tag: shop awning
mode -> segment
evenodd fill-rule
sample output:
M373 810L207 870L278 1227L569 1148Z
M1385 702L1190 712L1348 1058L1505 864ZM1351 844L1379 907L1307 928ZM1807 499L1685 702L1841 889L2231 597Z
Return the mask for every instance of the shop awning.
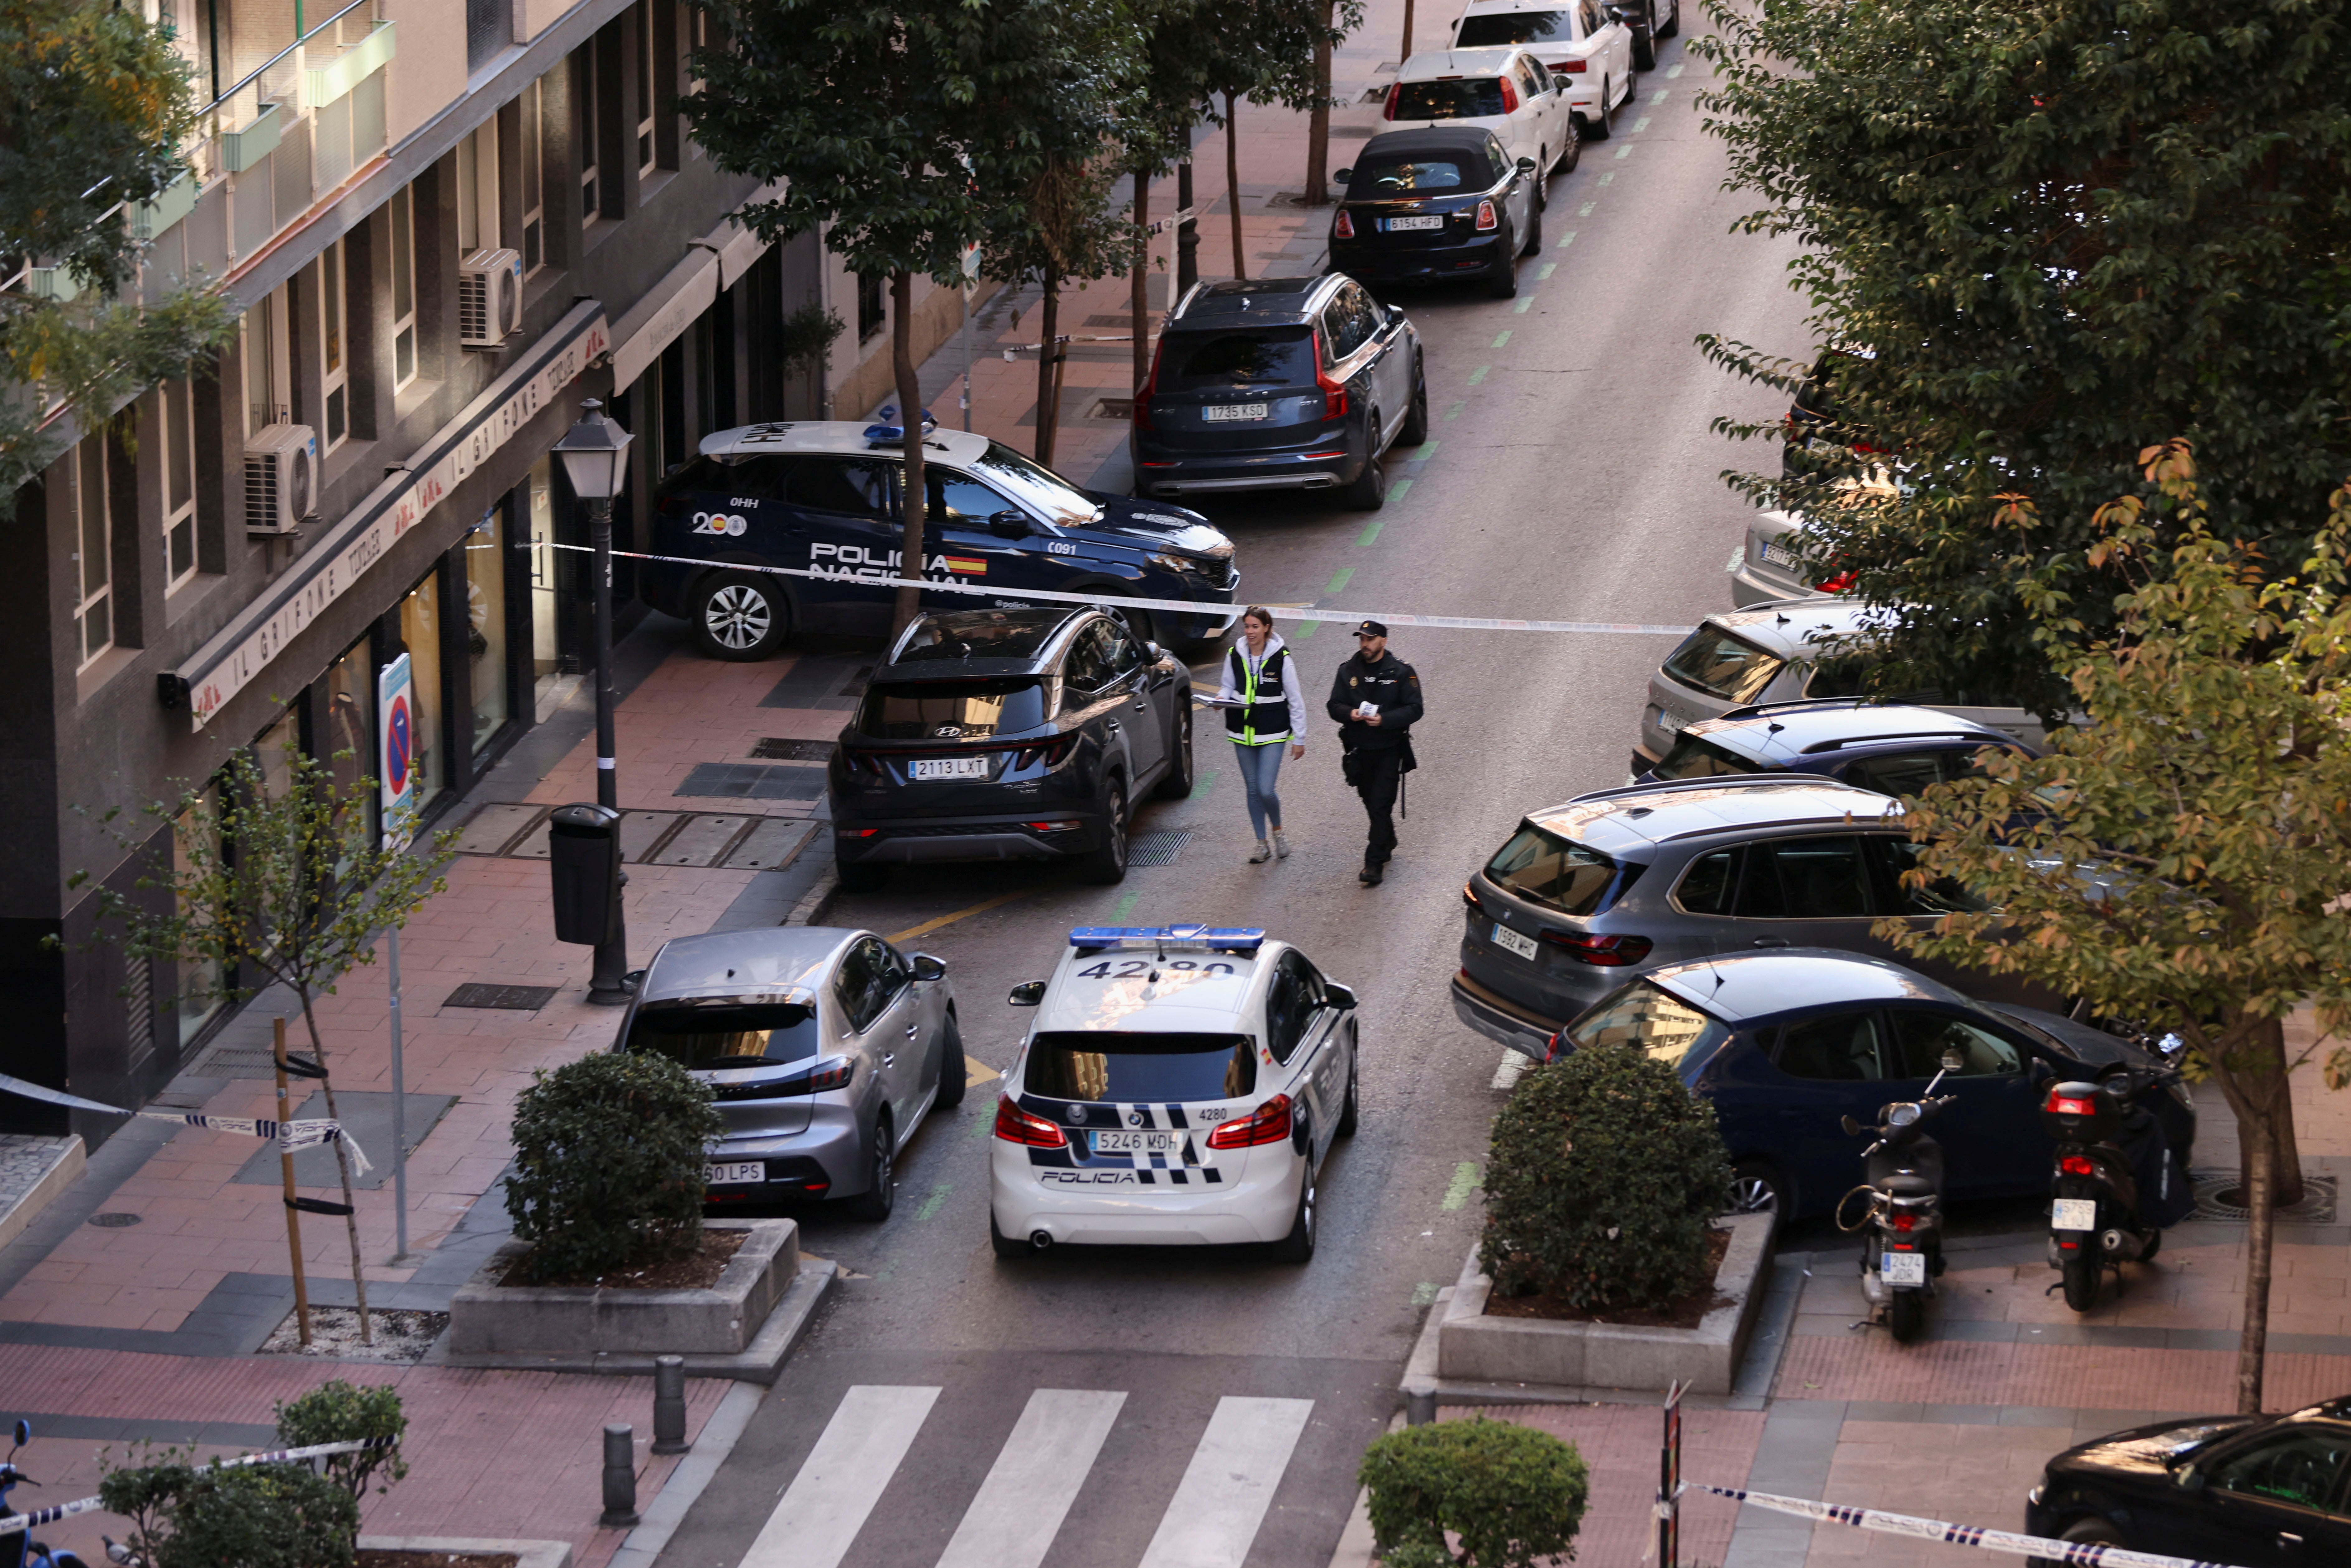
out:
M622 317L613 329L613 383L616 392L625 391L715 300L719 292L732 286L769 247L755 231L740 227L730 218L702 238L690 243L685 256ZM746 201L767 200L773 187L754 193Z

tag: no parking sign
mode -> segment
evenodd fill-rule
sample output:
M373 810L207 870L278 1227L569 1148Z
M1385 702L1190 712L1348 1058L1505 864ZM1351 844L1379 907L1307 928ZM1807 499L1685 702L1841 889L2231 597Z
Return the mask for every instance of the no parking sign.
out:
M415 794L416 717L413 706L411 655L404 652L379 672L377 705L381 792L384 845L388 850L404 847L411 839Z

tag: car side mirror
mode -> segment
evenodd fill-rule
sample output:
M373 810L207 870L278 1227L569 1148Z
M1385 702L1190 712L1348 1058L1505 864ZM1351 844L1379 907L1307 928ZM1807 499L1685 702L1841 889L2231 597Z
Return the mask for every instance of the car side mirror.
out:
M1402 324L1405 319L1405 313L1402 305L1391 303L1386 308L1388 319L1392 323Z
M2206 1478L2195 1466L2191 1465L2183 1469L2177 1476L2177 1483L2180 1489L2192 1496L2199 1494L2205 1489Z
M928 954L915 953L911 958L913 971L915 980L926 982L935 982L946 977L946 967L941 959Z
M1327 1005L1342 1010L1353 1010L1359 1005L1352 988L1326 981L1324 988Z
M1531 176L1538 171L1536 162L1532 158L1521 157L1517 162L1516 168L1521 175Z
M1849 1113L1841 1118L1841 1125L1846 1135L1858 1135L1863 1130L1862 1125Z
M1353 171L1351 167L1336 171L1331 177L1331 183L1334 184L1345 184L1351 182Z
M1031 1008L1040 1006L1045 996L1047 983L1042 980L1033 980L1014 986L1007 997L1008 1004L1015 1007Z
M1030 530L1029 520L1025 514L1016 510L1007 509L992 515L987 521L988 532L998 537L1017 539L1026 538Z

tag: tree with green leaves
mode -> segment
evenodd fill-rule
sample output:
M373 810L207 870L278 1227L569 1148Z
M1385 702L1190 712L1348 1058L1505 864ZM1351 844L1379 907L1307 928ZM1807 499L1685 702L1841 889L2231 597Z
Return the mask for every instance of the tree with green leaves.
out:
M1360 24L1362 0L1197 0L1194 38L1196 78L1205 116L1224 128L1233 277L1248 277L1238 160L1238 106L1243 99L1263 99L1309 112L1328 98L1327 47ZM1317 194L1318 149L1327 148L1327 119L1311 151L1307 200L1311 205ZM1319 78L1316 63L1318 48L1327 51Z
M144 305L120 297L136 276L140 246L127 220L136 204L153 199L188 171L183 149L198 121L184 59L172 48L168 26L147 24L136 10L69 0L18 0L0 12L0 494L37 476L62 451L60 409L89 428L102 424L130 398L226 344L235 330L235 310L214 286L183 287ZM61 282L39 293L31 287L33 267Z
M1908 811L1912 836L1925 846L1912 885L1949 880L1976 893L1985 908L1944 915L1924 932L1891 921L1878 934L1908 951L2036 981L2186 1040L2191 1071L2218 1090L2239 1126L2250 1230L2238 1385L2241 1412L2261 1409L2274 1203L2300 1196L2284 1019L2312 1006L2323 1038L2351 1024L2351 925L2341 913L2351 865L2351 600L2346 600L2351 487L2336 487L2316 524L2278 524L2308 540L2302 555L2281 559L2219 528L2184 441L2142 454L2146 489L2100 507L2085 565L2108 597L2095 603L2027 582L2032 633L2060 669L2088 725L2054 732L2046 758L1987 751L1980 778L1930 787ZM2035 551L2047 524L2020 501L2001 508L1990 526L2012 550ZM2351 1052L2337 1045L2324 1066L2330 1088L2351 1082Z
M925 275L942 287L960 286L963 256L1007 213L1022 210L1049 162L1063 119L1090 120L1111 85L1092 57L1117 0L1003 0L986 5L931 0L698 0L724 44L694 54L700 87L683 101L695 136L722 170L786 183L782 194L747 205L738 217L770 242L820 229L827 246L860 274L890 278L893 368L903 429L906 495L925 495L921 393L914 347L913 279ZM920 577L924 560L925 507L905 507L901 575ZM895 623L903 627L919 612L919 588L898 588Z
M1130 0L1137 28L1137 75L1125 95L1118 131L1120 167L1133 179L1131 294L1133 385L1138 394L1148 381L1152 360L1148 296L1151 183L1190 157L1193 127L1200 120L1208 94L1200 68L1204 55L1198 45L1202 0Z
M404 1479L409 1469L399 1447L407 1427L402 1403L397 1390L384 1385L358 1386L337 1378L274 1406L277 1441L282 1448L295 1448L368 1439L390 1439L384 1447L324 1457L321 1474L342 1487L357 1500L362 1499L380 1472L383 1479L377 1491L388 1491L390 1483Z
M119 811L101 818L120 844L148 859L129 894L99 885L97 926L105 940L119 941L130 956L176 965L193 999L245 1000L272 984L285 987L298 1004L329 1119L341 1120L315 1005L351 969L374 963L377 939L386 928L403 926L423 904L448 885L442 872L454 854L456 833L444 831L420 850L404 849L413 823L390 821L381 838L369 836L370 809L379 791L372 778L338 783L330 764L288 747L274 779L250 749L234 752L214 788L187 789L176 800L141 808L145 827L136 834L112 827ZM345 1215L362 1339L369 1335L366 1288L355 1214ZM345 1209L351 1208L351 1172L348 1146L333 1141ZM158 829L169 831L169 848L149 849ZM168 894L160 912L139 894ZM68 878L76 889L91 880L86 870Z
M2114 608L2095 589L2096 513L2137 452L2179 435L2191 441L2210 480L2203 495L2216 532L2299 560L2328 492L2351 465L2351 0L1983 0L1710 3L1716 36L1691 43L1716 73L1700 99L1708 130L1729 143L1732 186L1762 200L1740 230L1799 241L1789 267L1819 341L1844 349L1809 469L1828 479L1891 462L1904 494L1884 508L1806 507L1821 486L1760 472L1729 476L1750 497L1806 514L1800 547L1821 577L1850 571L1855 594L1893 608L1891 685L2011 694L2053 718L2067 705L2048 645L2029 635L2028 606L2051 591L2066 593L2089 638L2114 634ZM1699 340L1713 360L1739 375L1794 392L1806 367L1722 334ZM2008 494L2029 497L2040 522L2030 542L1981 524ZM1779 436L1781 423L1718 423L1740 436Z

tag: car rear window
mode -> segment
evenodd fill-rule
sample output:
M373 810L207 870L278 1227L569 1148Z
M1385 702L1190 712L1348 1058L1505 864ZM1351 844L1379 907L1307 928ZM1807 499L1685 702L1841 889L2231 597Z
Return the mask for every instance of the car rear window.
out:
M1447 80L1416 81L1401 83L1390 119L1399 121L1435 120L1500 117L1507 114L1499 78L1466 78Z
M1783 659L1715 625L1699 626L1664 663L1663 673L1679 684L1734 704L1752 702L1785 664Z
M1347 193L1351 200L1370 200L1458 191L1473 183L1473 174L1458 160L1430 158L1415 160L1386 159L1358 163L1353 170ZM1477 178L1474 184L1482 189L1486 181Z
M1316 379L1311 329L1301 328L1249 331L1176 334L1167 338L1157 382L1158 390L1180 392L1208 391L1240 387L1312 386Z
M1701 1060L1729 1033L1728 1025L1647 981L1635 981L1601 1001L1573 1022L1565 1032L1567 1043L1582 1050L1608 1046L1629 1047L1672 1067Z
M1050 1097L1099 1103L1171 1103L1228 1100L1246 1097L1255 1090L1257 1058L1250 1038L1237 1034L1088 1031L1040 1031L1031 1043L1024 1076L1027 1091Z
M646 1003L632 1019L624 1046L627 1051L665 1055L689 1070L702 1071L782 1064L811 1059L818 1053L820 1032L814 1005L807 1003L687 1002Z
M921 622L894 656L894 663L974 658L1031 659L1071 617L1066 610L960 612Z
M1008 679L896 683L870 687L861 706L858 722L859 733L879 739L970 739L1033 729L1047 723L1044 684L1032 676Z
M1677 779L1739 775L1764 771L1758 765L1703 737L1685 731L1678 737L1674 746L1651 771L1660 779Z
M1484 869L1489 880L1508 892L1573 916L1601 913L1629 887L1643 868L1637 863L1624 862L1531 823L1523 824Z
M1553 42L1572 42L1574 38L1573 10L1561 9L1524 11L1474 16L1464 18L1454 47L1466 48Z

